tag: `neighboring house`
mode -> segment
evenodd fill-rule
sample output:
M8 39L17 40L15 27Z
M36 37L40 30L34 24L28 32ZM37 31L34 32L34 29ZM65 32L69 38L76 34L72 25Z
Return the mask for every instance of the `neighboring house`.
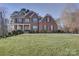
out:
M38 14L36 12L24 9L21 9L21 11L16 11L12 13L11 17L12 21L11 19L13 29L12 28L12 32L14 30L18 30L29 31L35 31L42 32L47 31L48 32L52 32L57 30L57 25L55 21L50 15L46 15L44 18L40 16L38 16Z

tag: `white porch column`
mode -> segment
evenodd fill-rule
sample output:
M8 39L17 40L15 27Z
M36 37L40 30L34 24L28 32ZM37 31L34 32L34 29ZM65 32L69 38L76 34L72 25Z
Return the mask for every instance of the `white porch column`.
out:
M53 29L53 25L51 25L51 32Z
M15 25L17 26L17 30L19 30L19 25Z

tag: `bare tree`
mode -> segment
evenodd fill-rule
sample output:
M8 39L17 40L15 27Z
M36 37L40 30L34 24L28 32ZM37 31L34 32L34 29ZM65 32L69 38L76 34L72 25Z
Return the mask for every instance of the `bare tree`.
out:
M76 6L75 4L68 4L66 7L66 9L65 7L62 13L61 18L64 24L64 28L66 32L77 32L79 25L78 26L79 22L78 24L79 18L78 14L79 16L79 12L76 11L79 11Z
M1 6L0 11L0 35L3 36L1 35L6 35L7 33L7 27L6 23L5 14L6 13L5 8L2 8Z

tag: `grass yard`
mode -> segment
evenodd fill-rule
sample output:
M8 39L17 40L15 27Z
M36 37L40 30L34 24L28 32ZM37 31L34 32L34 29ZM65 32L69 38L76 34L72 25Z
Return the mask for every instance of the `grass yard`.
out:
M8 56L6 55L12 56L10 55L14 56L12 55L19 56L17 55L21 56L19 55L23 56L21 55L26 56L31 56L29 55L34 56L44 56L42 55L47 56L54 56L52 55L56 56L57 54L57 56L62 55L66 55L64 56L69 55L69 56L72 55L78 55L79 57L79 34L21 34L23 35L19 35L11 37L4 38L0 39L0 55L4 55Z

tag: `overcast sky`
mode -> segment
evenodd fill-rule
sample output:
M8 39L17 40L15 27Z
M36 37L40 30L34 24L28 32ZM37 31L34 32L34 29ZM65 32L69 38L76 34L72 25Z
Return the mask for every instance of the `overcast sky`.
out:
M54 18L57 19L59 16L60 18L61 13L67 4L65 3L66 4L62 3L47 3L49 4L43 3L36 3L38 4L34 3L29 3L31 4L27 3L15 3L17 4L13 3L3 3L1 4L0 2L0 7L2 7L6 8L7 14L6 14L8 18L13 11L18 11L22 8L24 8L32 10L36 12L37 13L39 13L39 15L44 16L48 13L49 14ZM74 4L78 7L79 5L79 4Z

